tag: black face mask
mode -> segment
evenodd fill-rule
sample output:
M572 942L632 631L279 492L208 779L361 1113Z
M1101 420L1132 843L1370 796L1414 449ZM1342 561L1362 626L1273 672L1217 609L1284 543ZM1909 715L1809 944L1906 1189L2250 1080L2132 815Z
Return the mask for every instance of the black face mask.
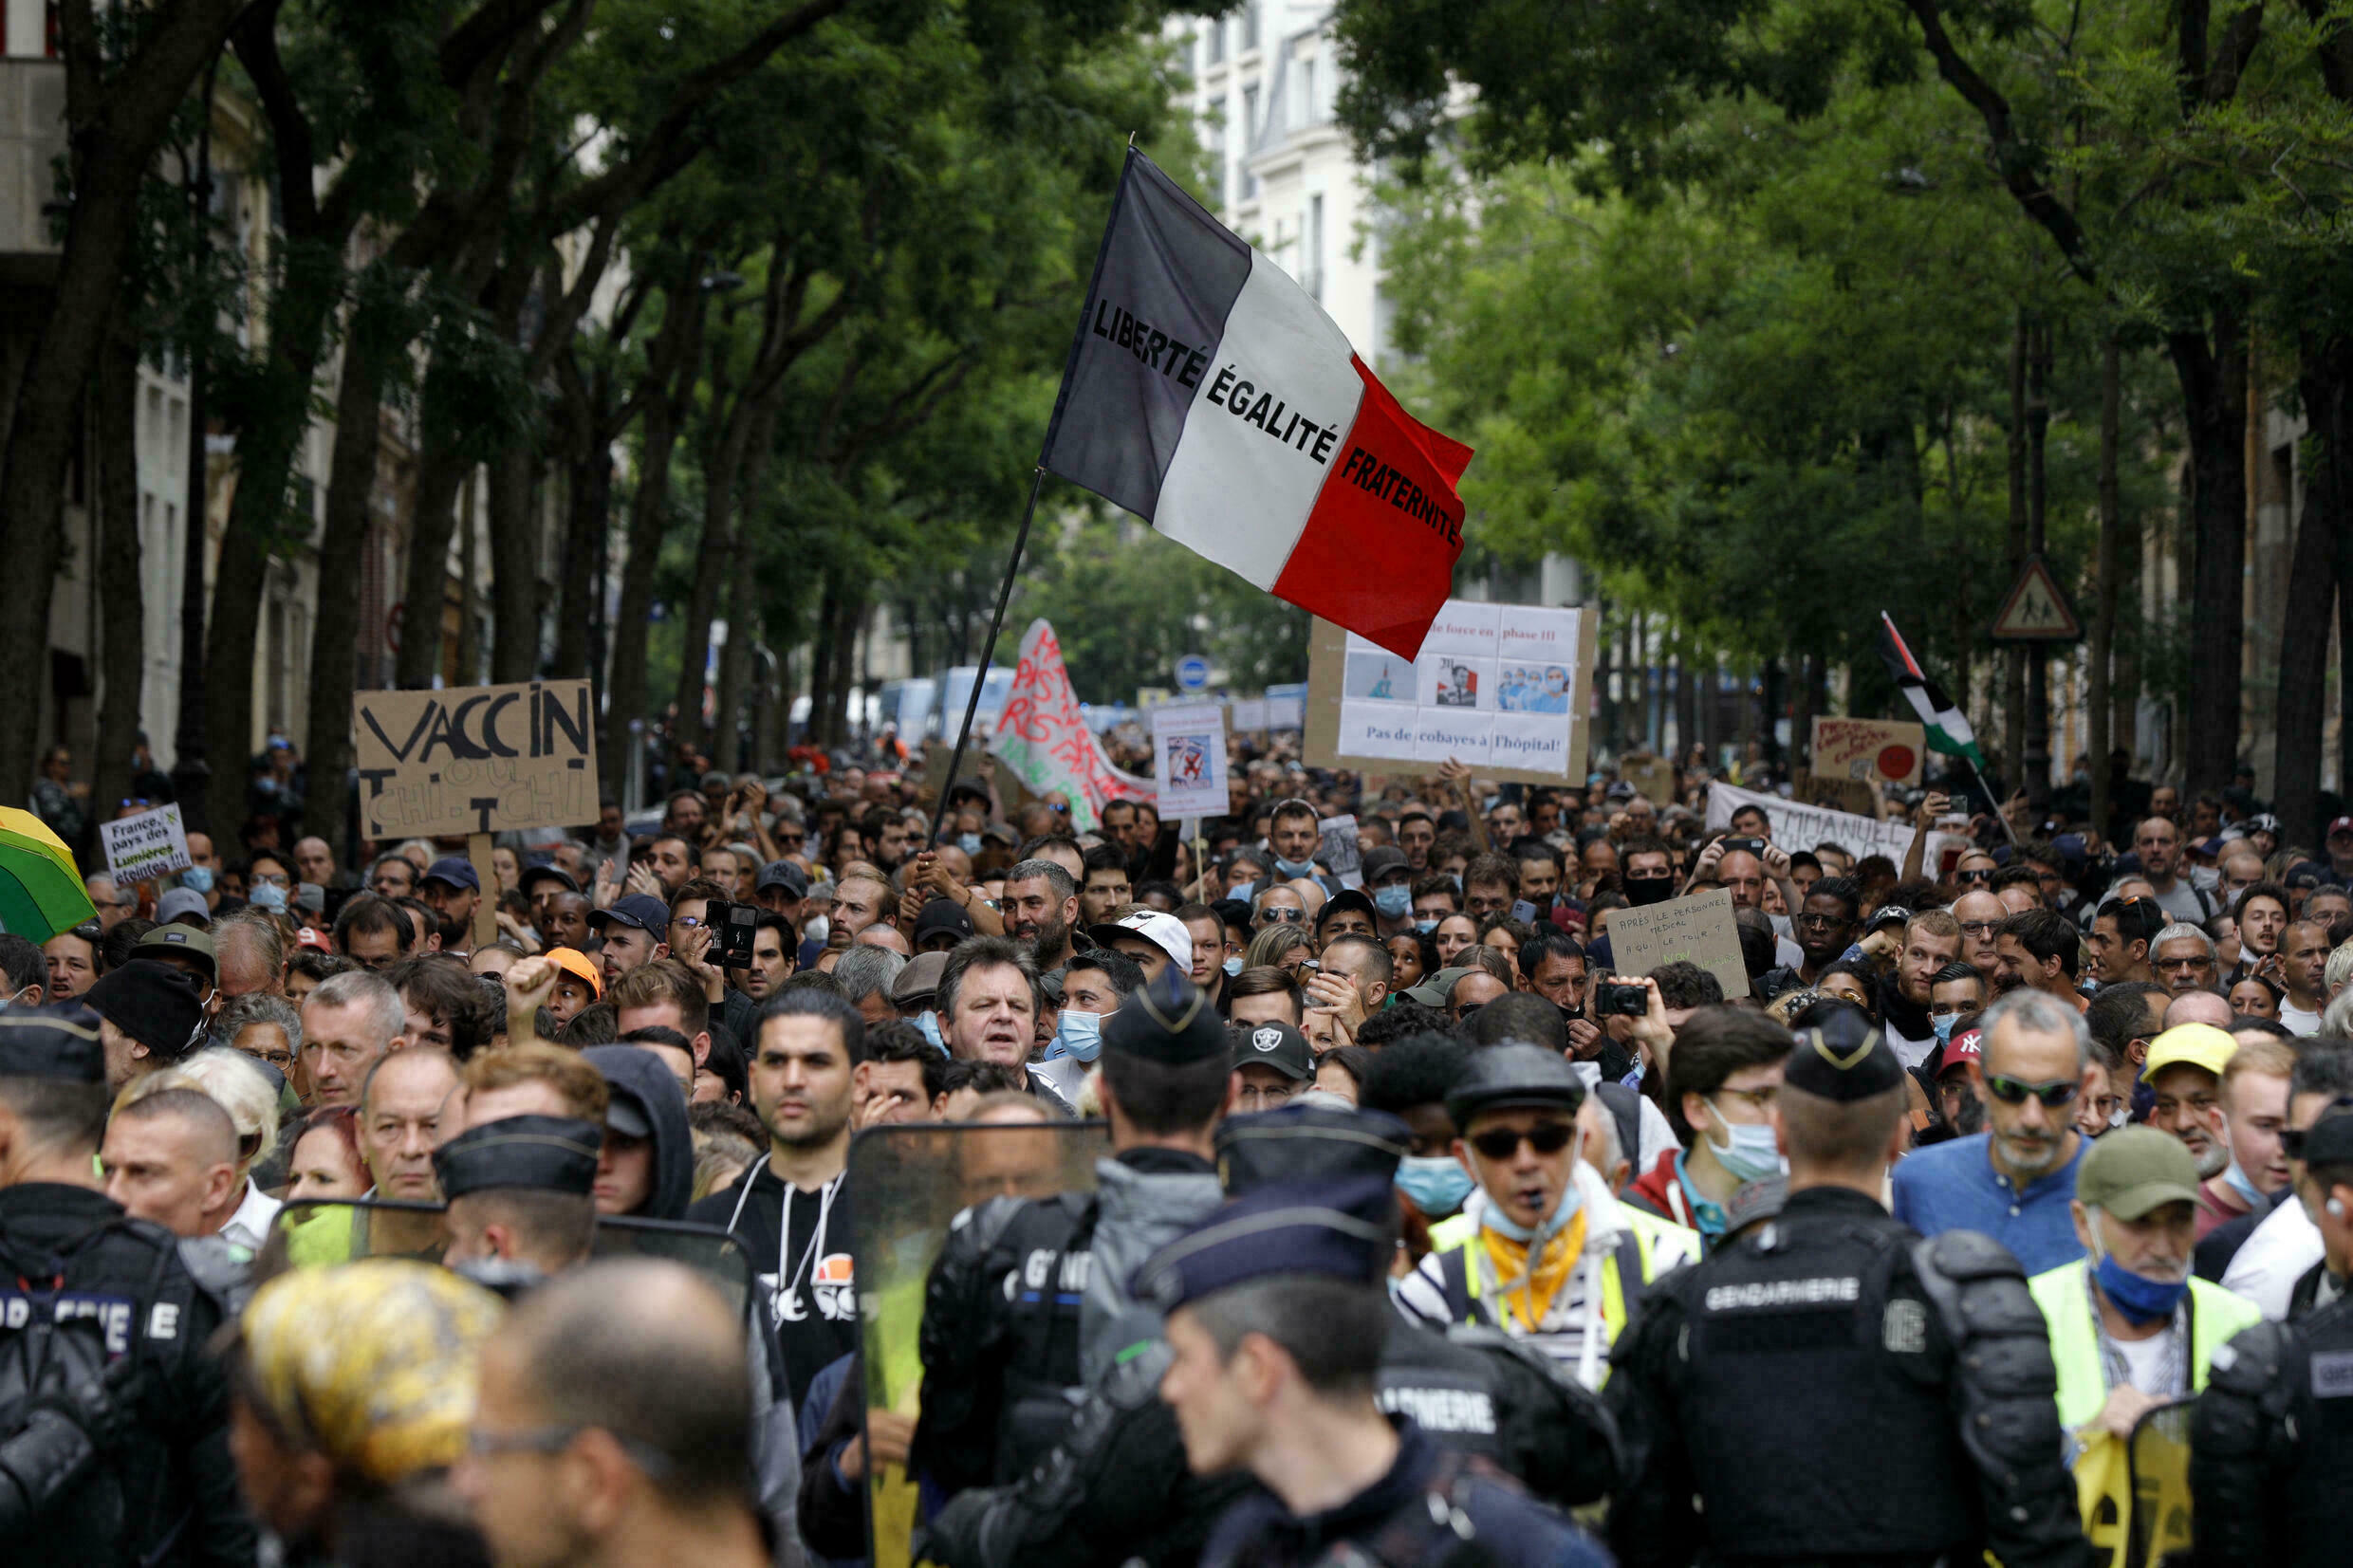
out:
M1625 877L1621 879L1621 885L1629 904L1635 907L1642 907L1665 901L1673 897L1677 880L1671 874L1663 876L1637 877Z
M1583 1004L1572 1006L1563 1005L1559 1007L1563 1015L1565 1023L1582 1021L1585 1018L1585 1009Z

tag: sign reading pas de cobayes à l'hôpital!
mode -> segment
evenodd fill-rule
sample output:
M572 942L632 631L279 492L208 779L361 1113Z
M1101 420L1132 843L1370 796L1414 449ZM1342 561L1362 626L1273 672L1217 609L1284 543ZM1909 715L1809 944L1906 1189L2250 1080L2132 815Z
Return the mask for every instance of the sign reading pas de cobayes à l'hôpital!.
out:
M584 825L598 820L597 718L587 680L550 680L438 691L378 691L354 693L354 733L362 836L379 839L491 832L530 827Z

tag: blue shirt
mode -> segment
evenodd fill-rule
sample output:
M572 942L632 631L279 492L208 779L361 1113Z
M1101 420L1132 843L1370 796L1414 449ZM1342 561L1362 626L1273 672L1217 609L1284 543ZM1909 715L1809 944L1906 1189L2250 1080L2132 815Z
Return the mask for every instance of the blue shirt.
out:
M2073 1226L2070 1204L2075 1192L2078 1168L2091 1141L2079 1136L2075 1155L2053 1172L2017 1190L1993 1168L1989 1154L1990 1134L1978 1134L1924 1149L1900 1161L1893 1171L1893 1215L1928 1237L1952 1229L1975 1229L2009 1247L2030 1278L2085 1256Z

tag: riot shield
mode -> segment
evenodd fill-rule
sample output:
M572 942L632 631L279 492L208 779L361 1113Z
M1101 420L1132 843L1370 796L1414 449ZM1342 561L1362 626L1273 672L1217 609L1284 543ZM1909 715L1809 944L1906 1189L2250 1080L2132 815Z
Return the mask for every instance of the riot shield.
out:
M2150 1410L2136 1424L2128 1450L2132 1511L2127 1561L2121 1568L2158 1568L2164 1556L2192 1546L2192 1497L2189 1482L2191 1400L2179 1400Z
M286 1202L276 1217L271 1235L256 1261L256 1279L277 1271L279 1264L302 1267L352 1262L370 1257L406 1257L439 1264L446 1245L443 1205L365 1198L358 1199L307 1199Z
M600 1216L593 1251L597 1258L636 1255L657 1257L686 1264L704 1274L720 1291L734 1313L744 1315L750 1296L751 1266L740 1245L726 1230L713 1227L629 1216Z
M1039 1198L1095 1190L1094 1161L1110 1152L1103 1123L1060 1121L1047 1124L917 1124L871 1128L856 1135L849 1157L848 1190L856 1194L852 1244L866 1401L866 1452L876 1452L879 1425L884 1428L883 1452L903 1446L921 1410L918 1339L929 1273L957 1215L968 1208L1000 1196ZM869 1538L873 1568L910 1568L910 1534L920 1520L919 1490L899 1464L868 1466Z

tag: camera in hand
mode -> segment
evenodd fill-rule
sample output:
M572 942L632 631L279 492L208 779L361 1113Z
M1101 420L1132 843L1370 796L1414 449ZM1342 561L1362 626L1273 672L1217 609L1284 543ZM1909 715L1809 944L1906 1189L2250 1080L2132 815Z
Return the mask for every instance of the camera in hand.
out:
M1751 837L1728 838L1722 840L1724 854L1745 851L1761 858L1767 842L1764 839Z
M1590 994L1590 1010L1594 1017L1622 1016L1642 1017L1648 1013L1648 990L1642 985L1603 981L1595 983Z
M714 932L712 960L723 968L747 968L752 966L760 908L754 904L714 901L708 905L705 919Z

